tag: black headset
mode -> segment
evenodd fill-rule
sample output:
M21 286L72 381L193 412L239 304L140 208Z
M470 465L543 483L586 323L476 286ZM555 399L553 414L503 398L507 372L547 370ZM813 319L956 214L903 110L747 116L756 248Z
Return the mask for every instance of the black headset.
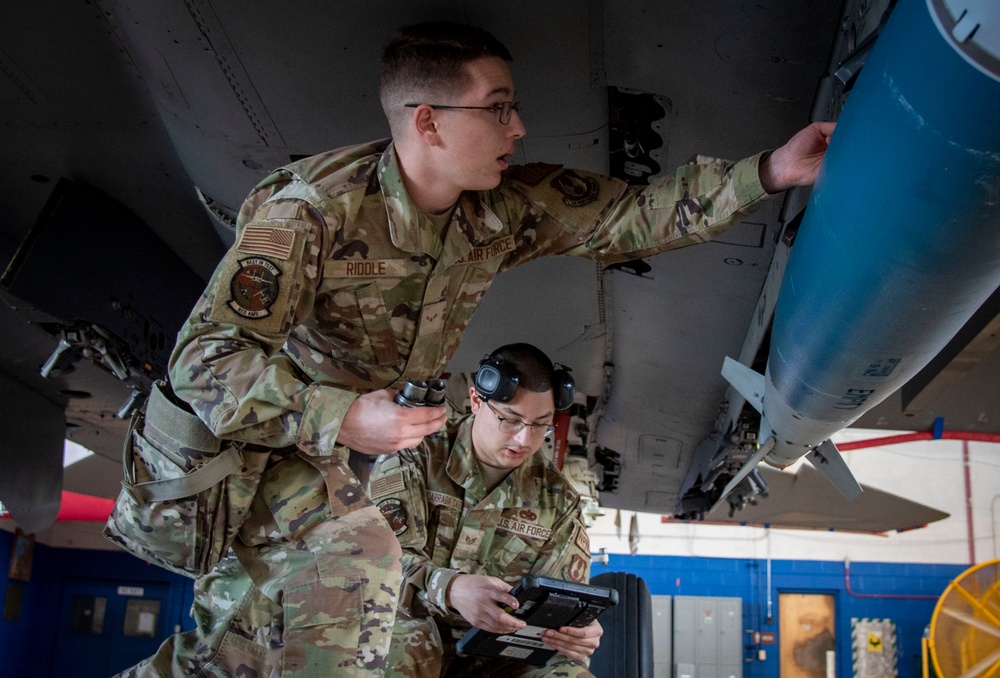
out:
M494 400L502 403L509 402L514 396L519 385L519 376L514 366L506 363L503 359L486 356L480 362L474 381L477 392L485 400ZM575 383L568 367L555 363L553 367L553 382L552 387L555 410L566 410L573 404L575 396Z

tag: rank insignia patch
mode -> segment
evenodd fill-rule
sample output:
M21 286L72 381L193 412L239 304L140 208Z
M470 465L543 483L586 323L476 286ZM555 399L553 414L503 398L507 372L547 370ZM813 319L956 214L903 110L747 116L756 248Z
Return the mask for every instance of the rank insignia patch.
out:
M402 534L407 530L407 526L408 514L405 505L398 498L391 498L381 501L376 505L397 537Z
M251 319L262 319L271 315L270 308L277 298L279 287L278 277L282 274L275 264L262 257L251 257L237 261L240 267L230 282L231 299L227 303L228 307L240 316Z
M582 177L571 169L562 171L549 185L563 195L563 201L567 206L576 207L581 207L590 203L597 199L599 188L598 180L591 176Z

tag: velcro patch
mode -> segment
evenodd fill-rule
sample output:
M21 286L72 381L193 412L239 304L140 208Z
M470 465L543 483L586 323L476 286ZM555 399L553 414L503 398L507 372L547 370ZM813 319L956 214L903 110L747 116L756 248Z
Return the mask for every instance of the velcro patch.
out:
M369 492L373 498L396 492L402 491L404 488L403 473L397 472L378 479L371 482Z
M581 207L595 201L599 192L599 183L596 178L586 175L582 175L570 169L566 169L550 182L550 186L562 195L562 200L568 207Z
M562 166L560 165L541 163L533 163L531 164L512 167L508 173L508 178L525 184L529 186L536 186L546 177Z
M455 263L462 264L481 262L505 255L513 250L515 245L513 236L507 236L481 247L474 248Z
M577 533L575 536L575 544L583 553L590 554L590 547L589 536L586 531L582 526L577 526Z
M388 259L384 260L329 260L324 263L323 278L347 278L358 277L369 278L404 277L410 273L405 259Z
M237 261L240 267L230 281L230 298L227 304L232 311L245 318L252 319L266 318L271 315L270 308L277 299L279 291L279 279L281 271L274 263L263 257L250 257Z
M378 503L377 506L380 511L397 537L405 532L408 526L408 513L405 505L399 498L389 498Z
M296 231L290 229L250 225L244 229L236 246L237 251L269 256L281 259L288 259L292 251Z
M288 219L299 219L300 211L300 204L294 201L282 201L274 203L267 203L266 218L279 220Z
M456 510L461 510L463 503L461 499L447 494L435 491L428 491L427 496L431 504L443 506Z
M551 529L545 528L533 523L513 519L502 515L498 520L497 527L521 536L527 536L536 539L547 540L551 534Z
M578 583L583 582L587 571L587 563L580 555L574 554L569 562L564 568L563 575L565 579Z

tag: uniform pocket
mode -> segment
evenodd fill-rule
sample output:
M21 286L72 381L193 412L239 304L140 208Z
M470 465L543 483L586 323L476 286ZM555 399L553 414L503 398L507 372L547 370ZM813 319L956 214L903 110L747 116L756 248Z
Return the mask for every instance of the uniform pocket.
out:
M364 586L360 580L346 577L323 577L319 582L285 591L282 600L284 617L282 675L291 678L302 675L355 676L357 671L358 649L361 639L361 621L363 616Z
M326 675L337 676L354 676L362 670L384 668L390 642L401 574L399 545L374 506L369 506L323 523L303 534L292 556L280 562L291 585L283 590L281 601L284 614L284 651L282 676Z
M497 568L498 576L509 583L513 583L520 580L524 573L530 571L532 566L538 558L539 552L538 547L529 540L523 540L516 536L510 536L492 558Z
M450 357L459 344L460 339L483 297L491 285L497 274L495 269L475 267L469 267L464 275L456 293L446 322L443 327L440 356ZM498 268L501 262L498 258L496 264Z
M390 323L391 318L386 306L379 284L376 280L357 289L357 297L364 325L373 355L378 364L383 366L399 364L400 360L395 336Z

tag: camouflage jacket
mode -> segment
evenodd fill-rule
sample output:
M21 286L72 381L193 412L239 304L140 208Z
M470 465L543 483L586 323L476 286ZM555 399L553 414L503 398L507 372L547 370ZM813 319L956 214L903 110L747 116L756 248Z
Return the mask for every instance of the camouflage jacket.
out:
M335 445L342 418L358 394L442 373L477 305L498 272L550 254L585 256L613 263L707 240L747 215L765 196L758 177L759 155L735 163L704 158L644 187L630 187L620 180L543 163L511 167L495 190L463 193L444 234L408 199L390 140L323 153L277 170L257 186L240 209L236 239L180 333L168 367L172 386L217 436L277 447L296 445L309 456L344 455Z
M493 576L513 584L529 573L581 582L589 581L590 552L589 539L582 521L580 496L557 469L539 452L514 471L488 494L472 450L472 415L449 422L442 431L426 438L420 447L377 460L368 492L390 524L403 548L403 583L399 607L413 617L435 616L452 627L469 628L460 615L447 608L446 593L451 580L459 573Z

